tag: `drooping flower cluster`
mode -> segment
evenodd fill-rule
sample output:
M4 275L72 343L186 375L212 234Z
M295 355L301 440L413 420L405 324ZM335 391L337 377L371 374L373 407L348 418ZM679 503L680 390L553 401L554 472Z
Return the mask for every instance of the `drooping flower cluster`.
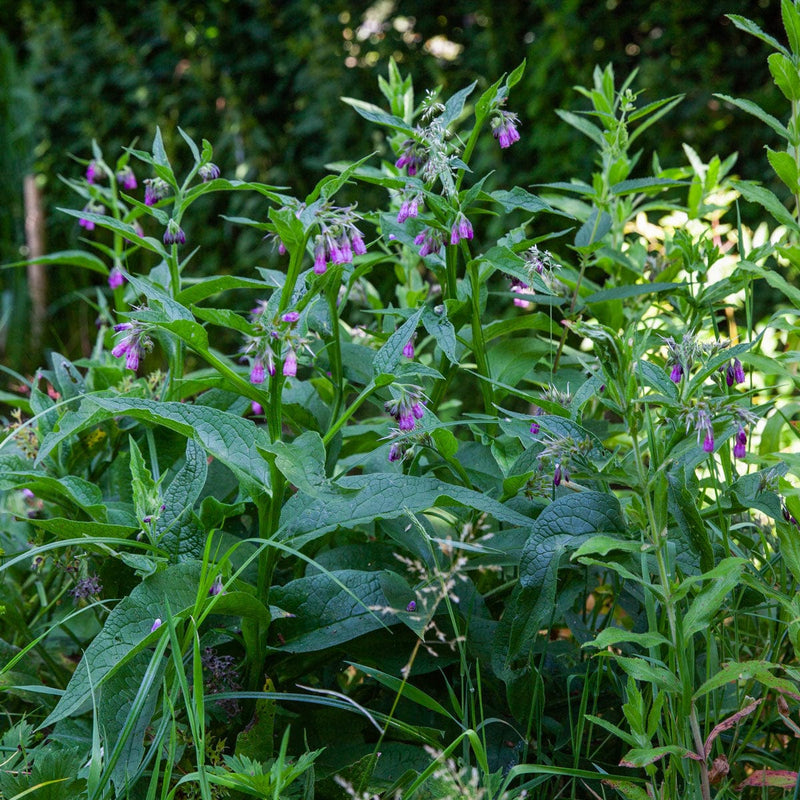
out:
M282 357L282 375L287 378L296 376L298 367L297 350L306 343L295 330L300 319L300 313L294 310L286 312L276 319L270 319L267 302L260 301L250 314L255 333L249 339L244 351L250 360L251 369L249 378L251 383L258 385L264 382L267 376L274 376L277 372L276 359Z
M396 169L401 169L405 167L408 176L413 177L424 167L428 160L428 153L426 148L423 144L412 138L407 138L401 146L400 155L395 163Z
M539 250L538 246L534 245L522 253L525 264L524 268L528 275L527 280L515 275L510 276L510 292L519 295L533 295L529 292L536 278L533 276L538 276L548 289L558 294L561 283L555 279L554 274L560 267L555 261L549 251ZM533 302L524 296L515 296L512 303L519 308L527 309L533 307Z
M493 136L496 138L501 148L506 149L521 138L516 127L519 125L519 119L517 114L507 111L497 110L492 120L491 124Z
M314 241L314 273L320 275L326 272L328 264L343 264L352 263L354 255L363 255L367 252L362 232L356 225L362 218L355 213L355 206L348 207L325 207L318 214L320 230Z
M102 205L91 200L83 209L82 213L88 213L101 215L105 213L105 207ZM94 230L97 224L91 219L81 216L78 223L80 227L82 227L88 231Z
M667 349L667 366L670 378L675 383L680 383L683 377L688 377L697 361L703 363L717 353L727 348L730 343L726 340L706 342L700 342L691 333L685 333L682 338L681 342L677 343L672 337L662 337Z
M219 167L213 163L209 162L202 165L198 168L198 173L204 183L219 178L221 173Z
M116 175L117 183L124 189L130 191L136 189L138 185L136 177L131 167L126 164Z
M185 233L179 225L174 219L170 219L166 230L163 235L163 241L165 245L169 245L178 244L183 245L186 241Z
M109 273L108 278L108 285L113 290L119 288L124 284L126 280L125 276L120 267L114 266Z
M436 229L426 228L415 237L414 242L416 245L420 245L419 255L424 258L429 255L438 254L442 247L444 242L442 233Z
M423 195L419 192L414 192L407 196L404 194L400 209L398 213L397 220L398 224L403 224L407 219L417 217L423 204Z
M129 322L114 325L114 332L125 333L111 351L112 355L116 358L125 356L127 369L137 370L141 358L152 349L152 342L147 333L147 327L136 320Z
M571 473L576 469L583 471L589 469L588 462L594 457L592 452L597 450L597 443L590 437L576 439L571 436L554 436L544 433L536 438L543 446L537 455L538 471L529 481L526 487L526 494L533 495L547 494L554 487L558 487L571 481ZM541 429L538 423L534 421L531 426L531 434L538 435Z
M423 418L425 411L424 407L425 401L420 387L412 385L407 386L398 385L398 396L384 404L385 411L398 423L399 430L405 433L415 430L416 420Z
M471 223L463 213L459 211L451 229L450 242L451 245L457 245L461 239L471 240L473 237L473 228Z
M86 179L89 184L94 184L98 178L102 178L103 174L104 174L102 168L97 161L93 160L88 163L85 175L86 175Z
M747 379L741 362L738 358L734 358L732 362L729 363L725 371L726 385L731 388L734 384L742 383Z
M169 184L161 178L155 178L153 179L145 179L144 183L145 187L145 194L144 201L147 206L152 206L169 195L170 188Z

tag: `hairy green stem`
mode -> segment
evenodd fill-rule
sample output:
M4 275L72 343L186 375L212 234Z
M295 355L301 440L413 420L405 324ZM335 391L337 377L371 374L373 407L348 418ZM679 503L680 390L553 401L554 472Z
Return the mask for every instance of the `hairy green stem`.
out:
M328 431L323 438L323 443L327 446L336 434L341 428L374 391L378 388L372 380L361 392L353 402L341 415Z
M479 382L484 404L485 414L490 415L495 413L490 367L486 354L485 342L481 320L479 263L475 261L470 261L467 268L471 286L472 308L471 320L473 352L475 356L478 372L487 380Z

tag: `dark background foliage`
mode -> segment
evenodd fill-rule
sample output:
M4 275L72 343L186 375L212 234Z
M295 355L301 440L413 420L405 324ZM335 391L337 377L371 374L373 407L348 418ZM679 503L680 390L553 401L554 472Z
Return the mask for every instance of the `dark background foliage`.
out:
M0 0L5 42L0 49L0 172L5 210L0 217L0 262L25 257L21 175L35 172L44 197L46 244L49 251L83 246L75 220L54 210L76 201L57 176L80 177L84 168L69 156L89 159L94 138L112 162L125 145L150 146L155 125L161 126L167 148L178 167L189 155L176 130L178 124L194 138L206 137L215 145L215 159L225 176L289 186L302 197L324 173L326 163L378 151L388 156L382 135L339 101L344 94L381 104L377 81L391 56L413 77L418 92L442 84L446 96L475 79L484 86L528 58L526 76L514 90L508 108L520 113L522 140L499 159L495 150L478 151L472 163L476 170L496 169L496 183L525 185L589 175L592 155L584 139L556 117L555 108L584 108L572 86L589 84L594 64L614 63L619 81L638 67L635 87L646 101L684 92L687 99L641 141L645 152L656 148L663 166L686 163L680 146L686 141L705 159L738 151L737 173L749 179L770 180L762 147L769 130L712 97L714 92L752 98L780 117L783 112L766 67L767 46L737 30L724 14L737 13L750 17L771 34L781 36L779 0L711 0L705 4L571 0L436 2L379 0L374 3L232 0L90 3L83 0ZM217 271L245 273L273 257L257 236L219 220L221 213L265 219L267 209L262 199L238 200L208 202L206 220L193 219L195 237L202 225L203 250L195 268L206 274ZM92 297L103 281L96 275L56 267L49 274L49 327L42 345L76 356L92 342L79 334L77 295ZM24 270L1 272L0 355L6 363L28 373L42 360L41 348L23 346L28 313ZM362 195L361 208L369 208L370 194Z

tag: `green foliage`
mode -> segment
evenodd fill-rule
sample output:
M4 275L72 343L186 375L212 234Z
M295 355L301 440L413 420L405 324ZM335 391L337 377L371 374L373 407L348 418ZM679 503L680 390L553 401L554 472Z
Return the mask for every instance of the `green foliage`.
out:
M384 105L348 99L348 119L376 133L377 150L294 194L242 172L221 178L213 146L192 128L155 127L149 148L127 147L116 160L94 142L89 179L65 181L81 200L66 213L84 222L86 250L67 249L59 259L113 279L96 301L99 324L91 355L73 360L58 354L19 390L0 441L0 534L5 666L0 673L10 700L2 745L10 754L0 785L4 796L62 791L84 798L361 797L577 797L724 798L754 786L790 786L796 747L798 600L796 456L791 450L797 293L774 265L795 269L797 221L772 189L732 179L733 158L704 160L689 146L683 166L666 168L635 150L678 105L680 96L645 102L609 64L578 90L590 110L559 112L595 159L531 193L485 168L485 159L531 137L513 109L527 76L525 61L492 84L482 80L420 96L395 61L379 84ZM205 232L201 210L219 194L234 200L224 224L265 234L281 257L264 268L253 253L238 274L216 274L218 231ZM784 0L785 45L769 63L778 90L792 100L800 15ZM757 111L787 145L767 154L777 176L795 192L795 116L786 126ZM738 197L758 202L782 226L766 234L752 231L734 205ZM762 320L753 300L761 279L786 296L787 304ZM126 183L132 167L149 182L143 202ZM772 44L756 24L735 16L732 23Z

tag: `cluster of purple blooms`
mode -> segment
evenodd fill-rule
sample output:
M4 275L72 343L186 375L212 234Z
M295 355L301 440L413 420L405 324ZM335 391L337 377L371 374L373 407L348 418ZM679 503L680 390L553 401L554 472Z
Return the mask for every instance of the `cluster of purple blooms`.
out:
M417 420L422 419L425 412L425 402L420 386L399 386L399 397L386 402L384 406L386 412L397 422L399 430L403 433L409 433L415 429ZM400 441L396 441L391 444L388 459L393 462L401 460L405 454L406 444Z
M186 239L184 231L180 227L178 223L174 219L170 219L166 230L163 236L163 241L165 245L181 244L180 245L185 244Z
M118 333L125 332L125 334L114 347L111 352L115 358L126 357L126 367L134 371L138 369L139 363L144 354L152 348L152 343L147 335L145 326L135 321L116 324L113 330Z
M496 138L501 148L506 149L521 138L516 127L519 123L519 119L517 114L505 111L498 111L491 124L493 136Z
M386 402L384 406L385 410L398 424L399 429L405 433L414 430L417 420L424 416L424 402L419 386L408 389L401 387L400 397Z
M343 226L335 226L342 228L338 233L335 227L318 234L315 239L313 273L320 275L326 272L328 263L337 264L347 264L352 262L354 255L363 255L367 252L362 233L353 223Z
M268 375L274 376L277 372L274 352L272 346L272 342L276 342L281 338L285 339L288 344L287 352L283 359L282 372L283 377L296 377L298 365L296 352L291 337L292 330L301 317L298 311L289 311L280 316L280 322L289 326L283 338L279 331L274 329L266 330L260 335L253 337L246 351L254 351L251 361L250 382L256 385L262 384ZM263 316L265 308L263 303L252 310L253 322L263 328Z
M105 214L105 207L101 204L90 201L83 209L82 213ZM92 220L85 217L80 217L78 225L88 231L94 230L97 224Z
M220 177L221 172L218 166L210 162L202 165L198 168L198 173L204 183L216 179Z
M119 185L124 189L128 191L135 190L138 186L136 177L131 167L126 165L116 174L116 178Z
M119 288L124 284L126 280L125 276L120 267L116 266L111 269L111 270L108 276L108 285L113 290Z
M703 436L702 447L705 453L713 453L715 449L715 442L711 414L704 408L697 408L687 415L687 433L694 425L698 438L698 443ZM688 369L683 365L687 359L691 364L692 356L686 356L686 351L692 352L691 341L689 347L685 347L686 341L685 336L684 345L678 346L670 339L666 340L670 353L670 379L677 384L688 374ZM745 422L738 422L734 436L733 456L740 460L746 456L747 435L745 424L752 421L745 412L738 410L737 415ZM741 361L737 358L733 358L725 367L719 370L724 373L725 384L730 388L746 380L746 375Z
M443 245L443 236L440 231L430 228L426 228L415 237L414 243L421 246L418 254L423 258L429 255L439 253Z
M169 195L170 188L169 184L161 178L156 178L152 179L144 179L145 190L144 201L147 206L152 206Z
M414 238L414 243L420 247L419 254L423 258L430 255L439 253L445 242L444 234L440 231L432 228L426 228ZM449 245L457 245L462 239L471 240L474 235L473 226L463 212L459 212L451 228L449 241ZM412 200L404 201L398 214L398 222L402 223L410 217L417 216L419 208L419 199L416 195Z
M414 139L409 138L404 141L401 147L400 155L395 163L397 169L406 168L407 175L411 177L416 176L420 170L428 162L428 156L425 147Z

